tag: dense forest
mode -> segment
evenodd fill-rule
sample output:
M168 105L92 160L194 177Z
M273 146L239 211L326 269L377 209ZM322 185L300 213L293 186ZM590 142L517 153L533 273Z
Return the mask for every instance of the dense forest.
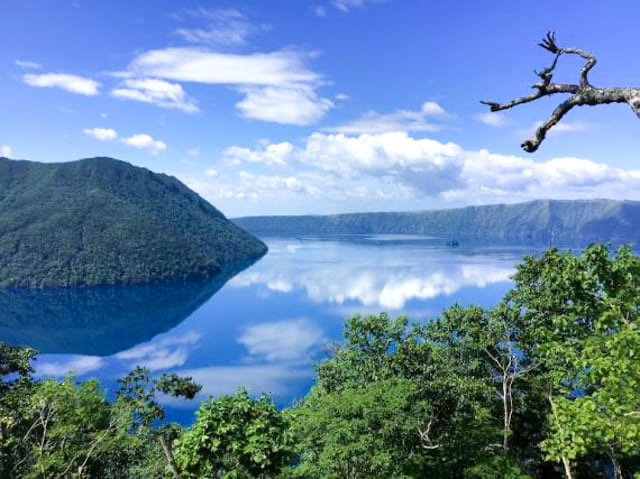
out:
M245 391L203 401L192 425L185 427L164 422L160 394L194 399L201 388L190 379L170 374L155 377L138 367L122 380L111 402L96 381L34 379L32 367L36 351L5 345L0 346L0 477L33 478L57 477L136 478L253 478L414 478L640 478L640 258L625 246L612 253L606 245L592 245L577 256L553 248L539 258L527 257L517 269L512 290L493 308L453 306L436 318L411 324L405 317L392 318L385 314L351 318L345 323L344 342L327 347L327 357L317 364L316 382L306 397L286 410L278 410L268 396L252 397Z
M226 264L258 258L266 252L266 245L228 221L219 211L175 178L109 158L94 158L64 163L41 163L0 158L0 286L35 287L127 284L202 278L218 273Z
M456 239L538 241L556 244L559 240L571 242L635 242L640 238L640 202L605 200L537 200L525 203L476 206L454 209L414 212L391 212L346 214L322 216L269 216L237 218L233 220L236 224L257 235L325 234L424 234Z

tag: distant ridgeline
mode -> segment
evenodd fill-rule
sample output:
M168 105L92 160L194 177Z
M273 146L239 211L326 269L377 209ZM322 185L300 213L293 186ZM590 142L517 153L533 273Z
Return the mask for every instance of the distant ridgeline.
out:
M203 278L219 273L229 264L253 261L267 252L264 244L226 219L223 214L175 178L109 158L93 158L65 163L41 163L0 158L0 287L84 286L128 284Z
M237 225L258 236L302 234L423 234L458 240L504 240L546 242L596 241L637 242L640 237L640 202L604 200L539 200L520 204L476 206L454 209L414 212L391 212L346 214L323 216L266 216L237 218L233 220Z

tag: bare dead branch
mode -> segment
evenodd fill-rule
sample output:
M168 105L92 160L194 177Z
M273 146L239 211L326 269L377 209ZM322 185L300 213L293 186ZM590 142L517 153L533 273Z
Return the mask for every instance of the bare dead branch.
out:
M548 33L539 46L555 55L553 62L540 72L533 71L542 81L531 86L538 91L533 94L515 99L504 104L490 101L480 101L490 107L490 111L494 112L511 108L518 105L531 102L543 97L559 93L573 94L571 98L560 104L554 111L549 119L539 127L532 138L523 142L521 146L526 152L533 152L537 150L551 128L559 122L565 114L575 106L587 105L591 106L612 103L627 103L634 112L640 117L640 88L595 88L589 83L588 74L595 65L597 61L594 55L577 48L561 48L557 45L554 31ZM560 84L552 82L553 73L562 54L573 54L581 57L587 61L581 70L578 84Z
M430 437L430 433L434 418L433 415L430 418L425 430L418 429L418 433L422 442L422 447L425 449L432 450L440 448L442 446L439 444L435 444Z

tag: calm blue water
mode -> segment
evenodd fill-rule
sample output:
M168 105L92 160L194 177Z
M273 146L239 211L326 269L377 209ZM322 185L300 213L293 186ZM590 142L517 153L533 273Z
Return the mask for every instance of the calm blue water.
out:
M454 303L489 305L496 304L511 285L509 277L524 254L539 254L540 247L480 246L445 247L442 240L416 236L379 235L324 238L266 238L270 253L234 277L223 276L204 283L74 290L0 291L0 340L30 345L42 351L35 365L37 375L59 377L73 370L80 379L96 377L112 392L117 379L137 365L144 365L155 373L170 372L191 376L203 385L202 397L235 392L239 386L247 386L251 393L270 392L279 406L286 406L305 395L314 379L313 361L322 357L322 349L328 342L341 339L343 321L353 314L386 311L394 315L405 313L413 320L427 321ZM191 422L195 406L194 402L176 402L166 399L170 419Z

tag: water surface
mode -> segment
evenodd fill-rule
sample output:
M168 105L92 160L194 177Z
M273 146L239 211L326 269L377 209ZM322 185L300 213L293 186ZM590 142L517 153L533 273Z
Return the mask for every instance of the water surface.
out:
M384 235L355 236L266 238L270 252L262 259L233 277L233 271L207 282L111 288L29 290L0 292L0 340L31 345L41 351L35 366L37 375L61 376L72 370L81 379L96 377L113 393L115 381L137 365L144 365L155 373L172 372L191 376L203 385L202 397L235 392L239 386L247 386L251 393L270 392L279 406L287 406L307 392L314 379L313 361L322 357L325 344L341 339L344 320L352 315L387 311L393 315L407 314L411 320L424 321L437 316L445 308L455 303L491 306L499 301L511 285L509 278L524 254L538 254L542 248L531 246L465 245L455 248L445 246L444 240L420 236ZM190 423L195 403L167 401L171 418Z

